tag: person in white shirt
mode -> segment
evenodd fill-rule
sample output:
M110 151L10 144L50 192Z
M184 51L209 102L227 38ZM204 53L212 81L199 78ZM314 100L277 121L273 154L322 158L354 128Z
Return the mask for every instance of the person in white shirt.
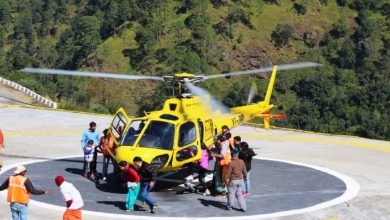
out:
M83 201L79 191L70 183L65 181L63 176L58 176L55 178L55 182L58 187L66 202L67 209L64 214L63 216L63 220L81 220L82 218L82 213Z

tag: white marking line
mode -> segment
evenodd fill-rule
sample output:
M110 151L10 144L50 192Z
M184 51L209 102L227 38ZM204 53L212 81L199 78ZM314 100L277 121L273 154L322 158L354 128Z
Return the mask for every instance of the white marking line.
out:
M310 207L299 209L292 210L273 213L247 216L221 217L207 217L208 220L224 220L236 218L240 218L240 220L250 220L280 217L305 213L323 209L349 201L357 195L360 189L359 185L356 181L349 177L332 170L322 167L301 163L284 160L260 157L255 157L255 159L274 161L287 163L311 168L317 170L318 170L338 178L344 182L346 186L345 192L340 196L336 198ZM160 217L142 216L134 215L114 214L99 212L87 211L83 211L83 215L95 216L100 217L107 217L110 219L116 218L117 219L136 219L134 220L143 219L158 220L162 219L166 220L173 219L177 220L200 219L204 219L206 218L186 217ZM32 160L32 161L16 163L11 165L5 166L0 173L1 174L17 166L47 161L51 161L61 159L65 159L75 157L79 157L80 155L74 156L60 157L44 160ZM33 200L30 200L30 205L36 206L53 210L65 211L65 207L53 205ZM6 195L6 191L2 191L0 195Z

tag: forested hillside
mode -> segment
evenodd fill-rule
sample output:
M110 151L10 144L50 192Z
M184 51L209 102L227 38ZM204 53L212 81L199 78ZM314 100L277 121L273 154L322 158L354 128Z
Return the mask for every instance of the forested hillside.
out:
M113 113L120 105L134 115L161 107L163 101L169 94L168 85L146 81L129 81L51 76L34 76L13 72L25 67L92 70L103 72L139 74L160 76L185 71L197 74L209 74L257 68L263 66L304 61L314 61L325 65L321 68L292 71L279 73L272 100L277 106L275 112L287 114L287 119L273 122L281 126L323 132L356 135L390 140L390 0L189 0L0 0L0 75L20 83L60 103L61 108L108 113ZM250 85L255 79L260 91L255 100L263 99L267 79L245 77L213 80L202 85L227 105L232 106L246 103Z

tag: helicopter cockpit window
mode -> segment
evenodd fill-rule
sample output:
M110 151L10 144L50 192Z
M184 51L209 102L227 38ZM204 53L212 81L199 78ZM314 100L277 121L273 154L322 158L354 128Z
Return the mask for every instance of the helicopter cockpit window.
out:
M145 125L147 121L148 120L133 120L130 125L128 129L125 137L123 140L122 145L125 146L130 146L134 145L134 144Z
M112 123L111 131L114 136L118 142L119 140L120 142L120 138L121 140L123 134L122 133L126 125L126 119L124 115L120 111L115 117Z
M195 124L192 122L187 122L182 125L181 125L179 133L179 140L178 145L181 147L185 146L189 144L190 144L196 140L196 133Z
M146 129L139 142L139 146L142 147L157 148L161 149L170 150L173 148L174 132L174 125L170 123L159 121L151 121Z

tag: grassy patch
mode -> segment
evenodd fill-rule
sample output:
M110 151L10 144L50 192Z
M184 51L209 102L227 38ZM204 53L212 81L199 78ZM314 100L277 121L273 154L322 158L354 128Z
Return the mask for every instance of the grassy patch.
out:
M120 35L115 35L109 38L102 43L96 51L98 57L102 63L103 69L105 71L116 73L128 73L132 71L131 67L129 63L129 59L123 55L122 51L125 49L136 48L138 43L134 40L135 34L134 30L129 29L124 29Z

